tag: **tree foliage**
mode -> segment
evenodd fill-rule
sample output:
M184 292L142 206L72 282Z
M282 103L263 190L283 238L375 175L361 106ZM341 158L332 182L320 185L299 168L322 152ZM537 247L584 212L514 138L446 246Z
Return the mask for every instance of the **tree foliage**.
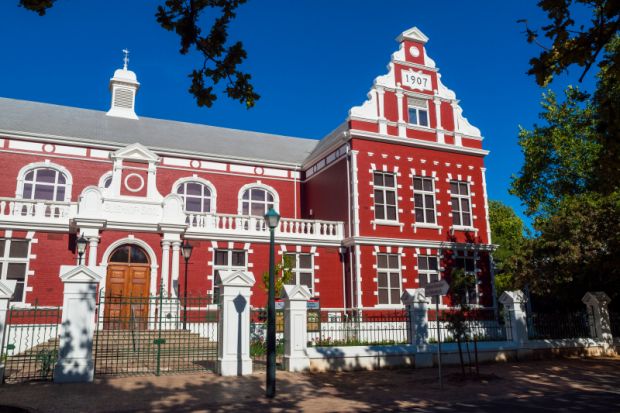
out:
M165 2L157 7L155 18L162 28L176 33L180 39L180 54L188 54L192 48L202 57L202 65L190 73L191 85L188 90L195 98L198 106L211 107L217 98L217 87L223 84L223 92L230 98L245 104L247 108L252 108L260 97L255 91L251 81L251 76L238 68L248 56L241 41L228 45L228 30L230 22L235 18L237 8L248 0L165 0ZM19 5L42 16L54 5L57 0L19 0ZM212 23L207 31L203 32L203 20L212 15Z
M565 92L565 101L559 102L553 91L548 91L543 97L541 118L546 122L542 125L534 125L534 130L520 129L519 141L525 160L518 176L513 178L511 193L518 196L525 203L527 215L546 215L554 212L564 196L577 195L585 192L591 187L595 165L602 148L596 139L596 129L595 114L588 94L570 86Z
M551 91L544 96L542 117L544 125L535 125L532 131L522 129L519 138L525 161L519 175L513 179L511 192L519 196L527 208L526 213L534 217L535 237L525 239L519 251L505 264L516 276L516 284L530 287L531 292L571 305L580 305L580 299L587 290L602 290L619 302L620 272L615 264L620 253L620 139L618 124L620 115L620 90L618 69L620 45L619 28L620 2L601 0L541 0L538 5L547 13L551 23L539 29L553 43L530 61L530 74L535 75L538 84L547 85L555 75L565 72L573 65L583 68L579 80L597 63L598 68L596 90L590 95L569 86L561 103ZM591 11L590 21L578 23L574 19L577 6ZM539 31L527 28L528 41L541 44Z
M288 256L284 255L283 260L275 265L275 278L274 282L275 288L275 297L281 297L283 290L284 285L289 284L293 278L293 273L292 268L293 264L291 258ZM262 275L262 287L267 293L269 289L269 271L265 271Z
M515 284L514 275L513 271L511 271L510 262L516 254L518 254L524 242L524 226L522 220L516 214L513 209L499 201L491 200L489 203L489 217L493 243L498 245L498 248L494 251L493 256L495 267L495 289L498 296L504 291L514 288Z
M566 71L569 67L576 65L582 68L579 82L583 79L592 66L596 63L601 53L617 34L620 29L620 3L616 0L540 0L537 5L546 13L550 23L538 29L529 27L526 19L518 20L526 24L527 42L539 44L543 49L540 55L531 59L528 73L535 76L538 84L544 86L551 82L554 76ZM590 22L577 22L574 17L576 6L584 7L591 12ZM601 66L609 66L610 62L607 55L600 63ZM550 45L544 44L545 40L540 36L552 40Z

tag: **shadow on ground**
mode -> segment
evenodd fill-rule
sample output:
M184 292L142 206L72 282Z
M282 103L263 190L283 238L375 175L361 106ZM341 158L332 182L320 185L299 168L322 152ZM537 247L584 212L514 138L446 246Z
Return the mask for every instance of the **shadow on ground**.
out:
M213 374L171 375L156 377L120 377L99 379L93 384L72 384L34 383L0 386L0 397L3 404L26 408L34 412L92 412L169 411L181 412L198 411L369 411L432 411L441 406L448 406L448 411L480 411L481 406L501 406L506 411L506 402L522 408L532 401L569 393L586 400L589 396L602 398L611 405L620 406L620 395L616 386L620 381L620 359L564 359L540 362L492 364L481 367L482 379L460 381L457 369L446 369L445 389L440 392L435 369L400 369L373 371L304 374L278 373L278 395L273 401L264 397L264 372L242 377L220 377Z

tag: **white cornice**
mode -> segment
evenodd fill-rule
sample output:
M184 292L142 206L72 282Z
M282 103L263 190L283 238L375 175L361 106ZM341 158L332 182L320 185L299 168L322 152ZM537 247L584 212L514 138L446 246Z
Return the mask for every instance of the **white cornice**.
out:
M397 64L410 67L429 71L434 72L438 72L440 68L436 67L433 67L416 63L404 61L404 60L397 59L393 59L392 61Z
M366 245L389 246L396 246L439 249L464 249L486 251L494 251L499 245L491 244L465 243L443 241L421 240L394 238L384 238L359 236L347 238L343 241L343 246Z
M460 153L477 156L487 156L491 151L481 149L458 147L452 145L426 141L412 138L405 138L358 130L351 129L350 131L352 138L365 138L371 140L381 141L391 143L399 144L407 146L419 147L457 153Z
M285 162L279 162L263 159L215 155L167 148L151 147L147 148L161 156L180 157L190 157L191 159L212 161L238 163L239 164L277 167L287 169L300 167L301 163ZM130 144L117 142L111 142L103 143L100 141L82 138L70 137L46 134L24 132L20 131L13 131L0 129L0 135L4 137L13 138L31 141L37 141L55 143L63 143L97 149L110 150L114 151L128 146Z

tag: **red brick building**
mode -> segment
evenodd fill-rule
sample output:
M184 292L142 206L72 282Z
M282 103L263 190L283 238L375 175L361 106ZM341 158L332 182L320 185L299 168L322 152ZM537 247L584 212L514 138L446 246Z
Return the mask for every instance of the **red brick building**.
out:
M100 289L136 295L156 295L160 288L172 296L183 293L185 271L180 246L184 239L195 245L188 267L188 291L191 295L212 293L217 270L239 268L254 272L257 279L252 304L261 306L266 299L260 276L267 270L269 233L261 217L270 206L283 216L276 234L277 254L292 257L296 283L306 284L324 309L361 308L399 308L401 292L450 275L451 268L462 267L479 281L471 295L473 302L485 306L494 305L484 161L481 132L465 119L454 92L444 86L437 68L425 50L427 38L415 27L398 36L399 47L390 60L388 73L376 78L363 105L351 109L345 123L319 141L140 117L134 109L140 83L127 67L117 70L110 81L111 109L104 112L0 98L0 278L17 280L14 305L61 305L62 299L59 265L77 263L76 240L82 233L89 243L83 263L106 268Z

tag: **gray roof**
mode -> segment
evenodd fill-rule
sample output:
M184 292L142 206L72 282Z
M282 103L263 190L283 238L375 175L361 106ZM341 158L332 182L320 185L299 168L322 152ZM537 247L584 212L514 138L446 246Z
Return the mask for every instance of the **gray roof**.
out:
M80 142L90 142L123 146L137 142L155 151L164 150L193 154L291 164L300 164L313 152L319 140L299 138L174 121L143 117L138 120L133 120L109 116L104 112L14 99L0 98L0 131L37 135L50 135Z

